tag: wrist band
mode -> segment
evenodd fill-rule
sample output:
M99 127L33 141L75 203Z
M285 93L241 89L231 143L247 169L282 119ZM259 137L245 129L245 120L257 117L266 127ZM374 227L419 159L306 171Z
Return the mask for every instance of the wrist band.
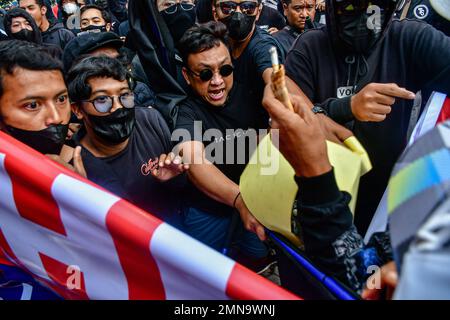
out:
M236 202L238 198L241 194L241 192L238 192L238 193L235 198L233 204L233 206L236 210Z

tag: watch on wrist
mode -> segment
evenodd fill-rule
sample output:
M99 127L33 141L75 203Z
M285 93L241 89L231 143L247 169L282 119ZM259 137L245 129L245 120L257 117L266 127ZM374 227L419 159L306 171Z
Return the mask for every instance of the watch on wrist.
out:
M328 115L326 111L326 110L321 107L317 105L315 105L314 107L313 105L312 111L314 114L318 114L321 113L325 115Z

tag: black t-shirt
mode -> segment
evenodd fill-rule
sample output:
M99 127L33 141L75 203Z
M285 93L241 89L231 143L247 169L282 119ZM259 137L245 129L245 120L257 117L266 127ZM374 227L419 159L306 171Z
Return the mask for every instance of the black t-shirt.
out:
M214 163L219 170L231 180L238 184L240 177L256 145L256 137L259 133L258 129L267 129L268 117L259 111L260 106L248 103L251 97L243 91L245 87L237 86L232 89L226 104L221 107L212 106L192 94L179 107L176 129L185 129L189 134L190 141L200 141L205 145L207 159ZM230 212L231 208L210 198L194 186L189 189L189 194L186 198L187 205L195 207L211 213L225 214ZM180 138L180 142L189 140ZM195 127L199 128L199 121L201 125L201 130Z
M286 73L303 91L313 103L321 103L335 121L346 123L354 120L353 131L367 151L373 164L373 170L361 179L358 203L371 200L371 208L366 208L367 212L361 212L361 217L367 215L369 221L386 187L392 168L406 144L406 134L409 123L413 101L397 98L391 112L383 122L361 122L353 119L350 104L350 97L354 91L362 89L365 85L360 83L360 79L367 83L395 83L413 92L423 89L430 89L450 94L450 38L425 23L406 19L402 21L394 20L377 44L377 49L365 59L367 63L360 57L358 66L357 58L351 63L349 56L338 50L330 37L326 26L302 33L286 57ZM358 221L358 211L356 217Z
M272 35L280 44L283 48L285 54L286 56L293 44L296 39L300 34L299 32L295 31L292 27L288 26L286 26L281 30Z
M240 56L236 59L231 59L234 66L234 89L240 91L239 95L240 99L245 99L246 103L250 104L258 117L267 117L267 114L261 104L264 90L264 82L262 75L265 70L272 67L271 59L269 49L274 45L277 49L280 63L284 63L284 56L280 44L266 31L256 28L249 43Z
M94 157L87 149L83 148L82 155L89 180L97 181L102 187L109 188L98 178L109 174L115 177L120 183L125 193L120 195L134 204L152 214L168 222L174 222L181 205L181 198L176 190L181 190L187 177L183 175L164 183L160 182L151 175L152 166L157 164L160 154L171 152L171 135L166 123L157 110L152 108L136 108L136 123L126 148L118 154L110 157L100 158L104 167L95 166L89 158ZM89 157L84 156L89 153Z

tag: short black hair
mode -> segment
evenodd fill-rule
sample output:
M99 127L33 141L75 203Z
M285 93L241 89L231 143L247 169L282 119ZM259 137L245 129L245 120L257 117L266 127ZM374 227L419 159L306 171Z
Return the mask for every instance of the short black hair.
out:
M216 5L218 0L212 0L213 5L215 6ZM262 0L257 0L258 4L261 4Z
M188 29L180 40L178 47L179 51L185 65L187 65L188 58L190 54L199 53L212 48L219 46L222 42L226 47L228 42L227 39L228 35L226 26L220 22L212 21L204 24L196 25Z
M90 56L83 59L74 64L67 75L68 90L70 99L73 102L78 102L89 99L93 90L88 83L89 78L112 78L118 81L122 81L127 80L130 88L132 90L131 76L126 67L117 59L102 55L103 56Z
M40 7L44 6L45 4L44 0L34 0L36 4ZM18 1L19 3L20 5L20 0Z
M282 0L282 4L283 3L287 5L291 4L292 0ZM317 0L314 0L315 3L317 3Z
M45 47L30 42L18 40L8 40L0 42L0 98L3 94L3 76L6 74L13 74L14 70L19 67L24 69L36 71L60 71L63 76L63 70L62 63L49 54Z
M99 6L95 4L88 4L90 5L85 5L80 11L80 19L84 12L90 9L95 9L101 12L101 14L106 23L111 23L112 21L112 19L110 13L106 10Z

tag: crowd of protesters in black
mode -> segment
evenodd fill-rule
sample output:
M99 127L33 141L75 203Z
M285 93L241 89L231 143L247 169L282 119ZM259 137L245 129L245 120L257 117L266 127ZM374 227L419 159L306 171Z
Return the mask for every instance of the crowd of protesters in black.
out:
M246 132L266 129L279 130L279 149L294 169L299 191L296 202L303 246L299 250L321 270L364 298L383 298L387 290L367 288L368 266L378 265L383 287L395 287L397 279L389 231L374 234L366 245L363 239L388 182L393 167L406 145L413 103L421 110L434 90L450 95L450 21L428 1L366 0L285 0L271 1L251 0L19 0L2 8L0 19L0 129L53 160L178 228L212 248L227 254L244 265L306 298L309 290L301 285L288 261L271 243L264 228L252 214L240 193L239 180L251 154ZM339 190L326 150L326 140L341 143L353 134L363 144L373 164L373 170L361 179L354 220L349 208L350 194ZM294 110L289 110L275 97L271 87L272 63L269 49L276 47L279 62L285 66L287 88ZM224 150L221 156L208 157L206 149ZM242 161L238 160L240 151L247 156ZM273 272L279 272L279 280L273 280Z

